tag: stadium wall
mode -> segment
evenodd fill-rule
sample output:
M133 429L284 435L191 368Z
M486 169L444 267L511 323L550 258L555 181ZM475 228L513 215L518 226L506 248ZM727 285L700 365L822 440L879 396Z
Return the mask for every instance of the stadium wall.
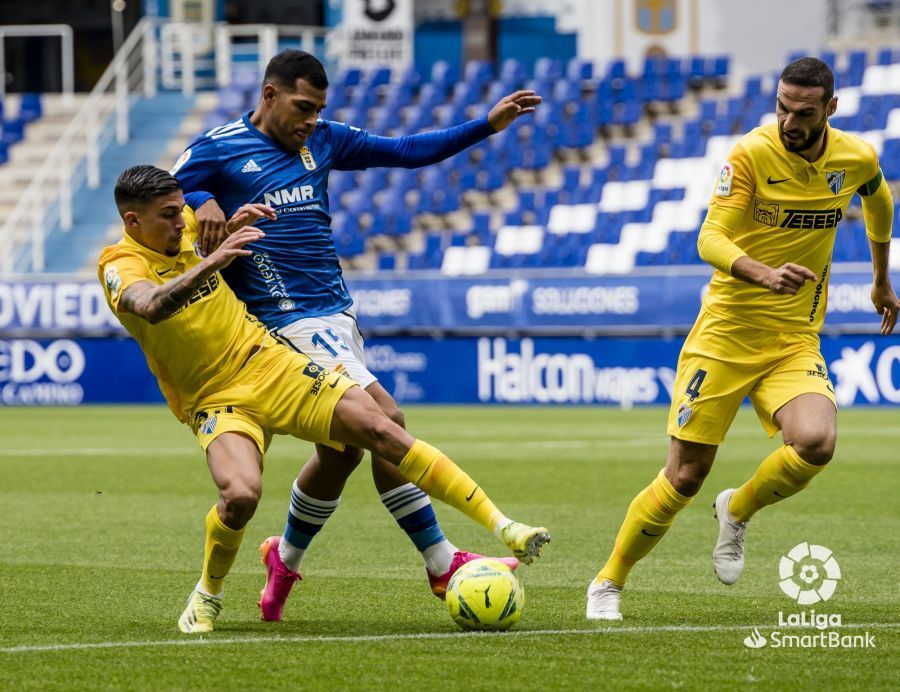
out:
M603 277L524 274L477 279L428 276L398 280L357 277L348 282L356 300L361 329L367 334L367 361L372 370L400 402L438 404L603 404L624 406L670 402L677 358L684 334L696 315L708 274L669 274ZM79 280L0 282L0 405L76 405L84 403L155 403L163 400L136 343L125 334L107 308L97 281L87 278ZM828 328L822 339L822 351L841 406L900 405L900 338L876 336L878 321L869 303L870 277L865 272L837 270L830 288Z

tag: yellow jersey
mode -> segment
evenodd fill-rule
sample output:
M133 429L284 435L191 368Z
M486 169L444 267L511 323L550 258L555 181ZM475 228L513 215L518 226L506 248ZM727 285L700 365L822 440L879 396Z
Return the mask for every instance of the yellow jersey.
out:
M125 233L119 242L102 250L97 271L109 306L127 331L138 341L168 403L179 420L187 423L197 401L227 387L256 347L268 340L274 342L260 322L247 312L245 304L239 300L217 272L208 278L176 313L155 325L134 314L119 310L119 302L123 292L133 283L146 280L162 285L197 265L202 259L195 250L192 241L196 234L197 222L192 211L185 207L184 214L186 224L179 254L171 258L140 245Z
M870 195L883 183L877 155L870 144L851 134L827 126L824 153L812 163L784 148L779 137L777 123L755 129L740 139L731 152L717 180L702 236L710 225L738 247L726 261L727 267L743 254L775 268L789 262L805 266L816 274L818 280L805 282L795 295L781 295L716 269L703 304L708 313L724 320L771 331L820 331L824 318L829 274L836 230L854 194ZM727 217L729 228L714 221Z

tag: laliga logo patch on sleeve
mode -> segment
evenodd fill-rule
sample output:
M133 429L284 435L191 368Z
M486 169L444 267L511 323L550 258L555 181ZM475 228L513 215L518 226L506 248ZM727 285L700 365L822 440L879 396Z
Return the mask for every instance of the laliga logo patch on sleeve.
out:
M192 151L190 148L187 148L178 159L171 170L169 171L170 175L175 175L186 162L190 159Z
M104 277L105 287L112 298L115 298L121 286L121 279L115 266L116 265L110 265L105 269Z
M734 172L732 164L728 161L726 161L721 171L716 184L715 195L718 196L725 197L730 196L732 188L732 184Z

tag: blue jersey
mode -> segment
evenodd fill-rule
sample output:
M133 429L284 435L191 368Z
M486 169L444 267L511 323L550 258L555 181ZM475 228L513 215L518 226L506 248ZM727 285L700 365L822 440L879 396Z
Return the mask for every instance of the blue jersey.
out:
M350 307L353 302L345 285L331 234L327 179L330 169L355 170L379 166L417 167L442 160L483 139L493 132L485 117L456 127L399 138L380 137L342 123L320 120L300 151L286 150L250 123L251 112L242 118L212 130L195 140L171 169L187 193L205 191L214 195L228 218L244 203L263 203L275 208L277 220L263 219L256 223L267 236L247 246L253 255L235 259L222 273L234 292L248 305L249 311L270 328L282 327L299 319L334 314Z

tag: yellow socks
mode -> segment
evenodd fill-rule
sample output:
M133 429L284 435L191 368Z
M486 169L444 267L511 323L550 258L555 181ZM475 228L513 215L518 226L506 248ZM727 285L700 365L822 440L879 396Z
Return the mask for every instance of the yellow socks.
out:
M637 495L630 505L616 539L614 548L607 562L598 574L595 581L609 580L618 586L623 586L633 565L648 554L669 528L674 520L676 514L688 504L692 498L681 495L674 488L661 470L655 480Z
M810 464L802 459L791 446L783 445L765 459L758 468L752 478L734 492L729 503L729 512L736 521L745 522L757 511L764 506L770 505L795 494L807 486L815 475L821 472L825 467Z
M427 494L457 509L489 530L494 532L498 525L506 519L475 481L444 454L422 440L416 440L399 465L400 473Z
M208 513L205 520L206 530L206 538L202 576L198 586L208 595L217 596L222 592L223 580L228 573L237 555L244 533L244 529L235 530L224 525L218 515L217 507L215 504Z

